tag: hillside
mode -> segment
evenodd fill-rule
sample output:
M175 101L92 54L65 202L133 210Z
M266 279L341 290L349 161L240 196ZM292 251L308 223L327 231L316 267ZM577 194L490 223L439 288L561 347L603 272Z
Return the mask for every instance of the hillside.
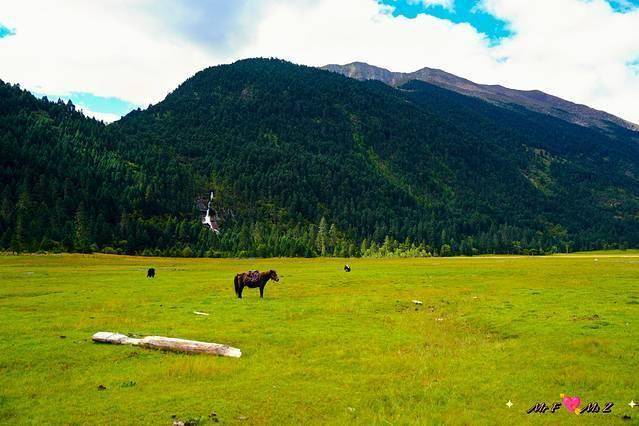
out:
M639 132L639 126L608 113L591 108L585 105L577 104L537 90L526 91L507 88L500 85L486 85L473 82L438 69L424 68L411 73L393 72L386 69L359 62L344 65L330 64L321 68L361 80L378 80L392 86L398 87L410 81L416 80L423 81L462 94L478 98L505 107L519 106L534 112L538 112L556 117L574 124L608 130L618 127Z
M637 133L619 127L604 132L522 109L505 108L421 82L407 82L397 89L375 81L358 81L329 72L276 60L254 59L205 69L183 83L163 101L143 111L135 111L108 127L79 115L72 106L41 101L16 87L2 85L0 92L0 132L3 184L0 234L2 247L24 250L112 250L134 253L181 255L278 255L297 256L369 254L392 251L451 254L533 252L639 246L639 182ZM210 193L220 231L217 235L200 223Z

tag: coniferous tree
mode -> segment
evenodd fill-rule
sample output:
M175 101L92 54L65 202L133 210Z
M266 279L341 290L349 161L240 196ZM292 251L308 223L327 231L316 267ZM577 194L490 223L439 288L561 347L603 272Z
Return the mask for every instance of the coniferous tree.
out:
M326 256L327 246L328 234L327 223L325 217L322 217L319 223L317 237L317 247L318 253L322 256Z
M83 203L80 203L77 211L75 217L75 235L74 246L77 251L84 252L88 252L91 244L90 237L89 222L88 224L87 214Z

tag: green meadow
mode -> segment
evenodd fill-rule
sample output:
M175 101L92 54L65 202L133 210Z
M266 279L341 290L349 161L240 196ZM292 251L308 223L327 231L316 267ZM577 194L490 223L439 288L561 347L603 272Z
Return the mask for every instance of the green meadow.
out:
M168 424L179 421L194 424L366 424L639 424L639 407L631 408L628 403L639 398L639 252L610 252L546 257L497 257L405 259L184 259L89 255L0 256L0 424ZM223 343L242 349L241 359L159 352L138 347L95 344L90 339L96 331L112 331L136 336L157 335ZM611 413L571 414L563 407L555 413L525 414L536 402L560 402L560 393L581 397L583 407L589 402L615 402ZM267 285L263 301L258 290L245 289L243 301L235 298L232 280L236 273L250 269L276 269L283 279ZM156 267L156 279L146 279L147 267ZM352 273L343 272L344 262L352 265Z

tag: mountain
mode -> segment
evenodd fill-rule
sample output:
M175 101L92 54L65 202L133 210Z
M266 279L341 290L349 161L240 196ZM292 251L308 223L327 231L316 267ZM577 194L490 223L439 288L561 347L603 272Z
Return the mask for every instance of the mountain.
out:
M424 254L529 253L639 246L639 133L617 126L604 131L571 123L522 108L507 108L420 81L409 81L396 88L377 81L359 81L330 72L277 60L252 59L204 69L183 83L158 104L136 111L108 126L82 116L71 104L41 100L16 86L0 83L0 247L15 250L62 250L120 252L153 255L216 256L280 256ZM214 225L202 224L205 214Z
M392 86L398 87L412 80L423 81L465 95L479 98L505 107L512 106L524 107L532 111L550 115L578 125L608 129L612 126L618 126L630 130L639 131L639 126L608 113L562 99L537 90L527 91L511 89L498 85L481 85L438 69L424 68L411 73L392 72L386 69L377 67L361 62L356 62L344 65L331 64L321 68L323 69L342 74L348 77L360 80L378 80Z

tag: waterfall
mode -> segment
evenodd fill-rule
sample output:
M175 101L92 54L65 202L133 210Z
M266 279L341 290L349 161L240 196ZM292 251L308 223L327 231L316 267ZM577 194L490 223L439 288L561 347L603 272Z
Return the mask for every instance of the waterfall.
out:
M211 215L211 205L214 197L214 193L212 191L210 194L210 198L207 207L206 216L202 219L202 223L208 226L214 233L219 234L219 230L217 226L217 222Z

